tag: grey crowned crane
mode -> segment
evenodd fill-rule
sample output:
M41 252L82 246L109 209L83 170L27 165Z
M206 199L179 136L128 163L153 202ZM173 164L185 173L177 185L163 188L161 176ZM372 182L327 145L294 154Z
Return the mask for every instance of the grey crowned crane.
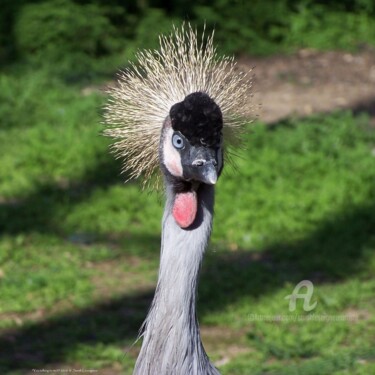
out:
M110 98L106 108L105 120L108 125L105 134L116 139L113 145L114 152L124 160L124 169L129 171L131 178L142 177L145 184L159 180L152 177L161 173L165 187L166 202L162 222L161 256L157 287L150 310L142 328L143 343L134 370L135 375L219 375L218 371L209 360L201 341L196 311L198 277L204 252L210 237L213 218L215 184L223 169L224 159L228 160L229 151L227 145L236 141L241 133L250 82L246 74L237 71L233 58L219 57L213 44L213 34L199 38L197 32L189 25L184 25L180 28L174 28L170 36L160 36L160 50L137 52L137 62L120 75L118 86L109 90Z

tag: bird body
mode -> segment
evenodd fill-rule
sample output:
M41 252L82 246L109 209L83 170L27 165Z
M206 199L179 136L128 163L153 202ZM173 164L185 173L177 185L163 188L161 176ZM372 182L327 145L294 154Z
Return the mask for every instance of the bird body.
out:
M162 224L161 256L157 287L150 310L142 328L143 343L134 370L134 375L219 375L218 371L211 363L202 345L196 311L198 277L204 253L211 234L214 206L214 186L222 171L224 164L224 156L228 160L227 144L236 139L243 124L244 104L249 85L245 75L236 72L233 60L226 58L218 58L210 36L205 42L198 43L197 32L189 25L175 30L171 37L160 37L160 51L146 51L138 54L139 66L133 66L133 70L127 70L121 78L119 86L110 91L111 99L107 107L106 120L110 125L105 134L116 138L114 149L118 156L124 158L126 169L130 169L130 177L142 176L147 184L159 170L164 180L166 201Z

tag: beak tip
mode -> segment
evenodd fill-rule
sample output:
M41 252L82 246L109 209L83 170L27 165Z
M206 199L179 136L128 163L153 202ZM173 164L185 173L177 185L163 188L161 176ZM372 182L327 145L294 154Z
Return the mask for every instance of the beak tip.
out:
M216 176L215 178L209 178L207 182L209 183L207 184L214 185L215 185L217 181L217 180Z
M215 169L210 169L206 175L205 177L205 181L204 182L210 185L215 185L217 181L218 178L217 173Z
M192 180L203 183L209 185L216 185L218 178L218 172L216 166L211 162L206 162L203 164L199 164L190 166L190 164L186 169L183 176L187 179Z

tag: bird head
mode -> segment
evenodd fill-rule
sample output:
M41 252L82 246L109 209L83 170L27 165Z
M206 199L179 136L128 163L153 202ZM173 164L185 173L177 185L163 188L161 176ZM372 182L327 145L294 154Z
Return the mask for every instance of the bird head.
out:
M169 115L164 123L160 145L160 161L164 173L179 181L185 181L195 183L202 183L210 185L214 185L219 177L223 167L223 136L222 132L223 126L223 117L219 106L206 93L200 92L196 92L186 96L184 100L173 105L169 111Z
M248 94L251 84L247 74L237 68L233 58L217 55L213 40L213 34L200 37L190 24L186 24L174 29L171 34L160 37L160 46L158 51L141 51L136 54L137 61L120 74L118 84L109 89L110 98L106 107L105 116L107 127L104 134L115 139L112 149L116 155L124 161L123 170L127 172L129 178L141 178L144 186L160 187L160 168L166 177L171 177L175 181L208 184L214 184L219 176L223 166L223 153L226 162L232 162L230 146L238 147L245 122L249 100Z
M144 185L149 184L153 187L159 186L159 171L162 171L168 186L174 194L168 195L173 201L172 213L178 225L182 228L189 228L196 220L200 191L208 191L217 181L223 168L223 160L230 161L231 150L227 146L236 146L240 140L244 124L250 84L247 74L238 70L233 58L217 55L213 42L213 33L206 38L203 33L201 38L191 25L187 24L173 30L171 35L160 36L160 46L158 51L143 50L136 54L137 61L120 74L118 85L109 89L110 98L106 107L105 117L108 127L104 133L116 140L112 147L116 155L124 160L124 171L128 172L130 178L142 178Z

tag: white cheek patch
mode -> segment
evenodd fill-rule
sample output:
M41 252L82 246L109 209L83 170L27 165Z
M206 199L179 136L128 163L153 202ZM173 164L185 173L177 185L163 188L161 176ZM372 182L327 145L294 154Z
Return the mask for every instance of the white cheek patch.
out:
M173 129L169 128L165 134L163 148L163 158L164 164L170 173L174 176L179 177L183 177L183 169L181 163L181 158L179 152L173 147L172 142Z

